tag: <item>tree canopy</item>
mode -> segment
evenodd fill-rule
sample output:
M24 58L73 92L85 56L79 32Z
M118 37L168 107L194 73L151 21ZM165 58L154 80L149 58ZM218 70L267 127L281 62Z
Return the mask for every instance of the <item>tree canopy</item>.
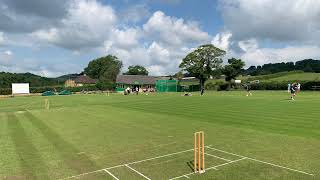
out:
M123 74L128 75L148 75L149 72L147 71L145 67L138 65L134 65L136 66L130 66L128 67L128 71L125 73Z
M197 77L200 81L201 88L205 87L204 86L205 81L211 76L214 70L221 68L221 65L223 61L222 58L226 53L225 51L218 48L211 44L206 44L208 45L203 45L199 47L195 50L187 55L182 61L179 67L184 71L188 72L189 73L193 76Z
M119 74L122 67L122 62L115 56L109 55L107 56L92 60L84 70L84 73L91 77L92 78L97 79L101 82L115 82L116 80L117 75Z
M313 72L320 73L320 62L319 60L307 59L305 60L303 60L295 62L289 62L273 63L265 64L261 66L251 66L243 73L248 74L253 76L258 75L264 75L282 72L289 71L298 71L296 70L307 72Z
M228 65L227 65L223 68L222 72L225 76L225 80L228 81L230 81L240 75L241 71L242 71L245 64L241 59L231 58L232 59L228 59Z

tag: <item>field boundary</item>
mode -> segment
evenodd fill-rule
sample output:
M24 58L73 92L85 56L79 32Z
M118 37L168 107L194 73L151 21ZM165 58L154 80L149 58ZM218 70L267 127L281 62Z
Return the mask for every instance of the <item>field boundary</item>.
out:
M221 164L207 168L206 167L205 171L212 170L218 170L218 167L221 167L230 164L238 162L244 160L249 160L265 164L294 172L303 174L311 176L314 176L314 174L299 170L283 166L268 162L249 157L244 156L219 149L209 146L204 146L207 148L212 150L239 157L239 159L233 160L231 160L207 153L204 153L209 156L210 156L226 161L226 163ZM151 179L135 169L128 165L131 165L140 163L157 159L175 155L192 151L194 151L194 149L187 149L189 150L185 150L172 153L154 157L145 159L117 165L93 171L88 172L59 179L60 180L64 180L76 178L87 175L103 171L107 173L114 178L114 179L119 180L116 176L112 174L109 170L121 167L126 167L138 174L146 179L151 180ZM189 173L174 177L169 179L170 180L178 179L184 177L189 178L189 176L195 174L195 172L190 172L192 173Z

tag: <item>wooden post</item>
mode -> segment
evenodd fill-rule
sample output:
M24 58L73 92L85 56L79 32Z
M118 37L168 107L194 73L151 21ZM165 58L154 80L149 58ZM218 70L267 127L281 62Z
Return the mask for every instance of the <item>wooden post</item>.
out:
M194 172L197 173L204 173L205 171L205 153L204 136L204 132L202 131L198 132L197 131L194 135Z

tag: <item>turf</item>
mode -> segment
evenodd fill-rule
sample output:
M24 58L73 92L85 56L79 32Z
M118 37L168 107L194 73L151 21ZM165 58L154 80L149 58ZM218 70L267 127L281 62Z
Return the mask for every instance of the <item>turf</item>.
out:
M320 179L320 121L319 116L320 94L315 92L303 92L298 95L295 101L290 101L286 92L274 91L264 92L257 92L251 97L246 97L243 92L208 92L205 96L199 97L197 93L190 97L183 97L179 94L159 94L132 96L114 95L80 95L47 97L50 102L50 110L45 110L44 105L45 97L23 97L0 99L0 179L58 179L93 171L109 168L108 171L120 179L144 179L123 164L128 164L132 168L152 179L167 179L187 174L192 173L193 147L193 133L200 130L204 131L206 135L205 143L209 146L244 156L306 172L315 175L312 176L247 159L221 166L219 165L226 163L225 159L232 161L241 159L236 156L207 148L207 153L224 159L218 159L212 156L206 155L206 167L220 166L215 170L211 170L201 175L189 175L190 179ZM113 179L105 170L77 177L81 179ZM150 160L134 163L145 159ZM122 166L110 168L118 165Z

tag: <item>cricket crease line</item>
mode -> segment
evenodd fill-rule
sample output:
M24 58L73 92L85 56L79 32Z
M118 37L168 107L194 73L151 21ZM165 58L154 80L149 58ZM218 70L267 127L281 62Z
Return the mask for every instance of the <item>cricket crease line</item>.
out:
M118 178L109 171L105 169L103 170L115 179L115 180L119 180L119 178Z
M136 161L129 163L122 164L114 166L101 169L93 171L80 174L76 175L63 178L58 179L61 180L63 180L76 178L79 177L90 174L95 173L106 170L108 170L116 168L125 166L126 164L129 165L135 164L143 162L152 160L161 158L170 156L183 153L191 151L194 151L194 149L190 149L186 150L177 152L164 155L155 157L142 160L138 161Z
M286 169L291 171L300 173L312 176L314 176L314 174L313 174L299 170L298 170L291 168L275 164L260 160L253 158L247 157L237 154L232 153L225 151L215 148L208 146L206 146L206 148L222 152L228 154L240 157L249 159L250 160L266 164L276 167L283 168L281 169Z
M217 156L207 153L203 153L206 155L217 158L218 159L220 159L226 161L231 162L232 160L227 159Z
M152 180L140 172L135 169L131 167L127 164L125 166L127 167L138 174L146 179L150 180Z
M211 167L205 169L205 171L212 170L212 169L217 170L218 170L217 167L221 167L232 163L235 163L242 160L246 159L248 159L244 157L244 158L239 159L225 163ZM168 179L170 180L179 179L183 177L195 174L193 171L192 173L190 173L179 176L172 178Z

